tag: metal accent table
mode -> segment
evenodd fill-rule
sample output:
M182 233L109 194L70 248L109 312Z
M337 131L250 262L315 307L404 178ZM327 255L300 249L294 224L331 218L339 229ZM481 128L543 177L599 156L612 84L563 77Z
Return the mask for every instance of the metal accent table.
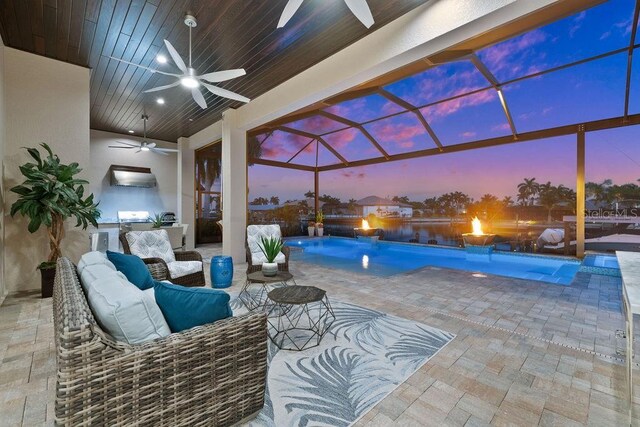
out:
M249 310L255 310L264 306L267 300L267 294L273 289L287 286L290 280L295 286L295 281L292 274L288 272L280 271L274 276L266 276L260 271L247 274L247 278L239 295L240 299Z
M316 287L292 285L275 289L269 292L265 308L268 314L267 320L268 324L268 336L279 349L300 351L319 345L323 337L335 319L335 315L325 291Z

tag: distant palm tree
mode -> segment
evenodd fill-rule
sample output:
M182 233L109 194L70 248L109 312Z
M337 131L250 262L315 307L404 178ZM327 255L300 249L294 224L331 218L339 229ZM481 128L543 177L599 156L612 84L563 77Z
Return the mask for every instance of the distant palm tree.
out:
M532 206L534 203L535 197L539 191L539 185L536 181L536 178L524 178L522 183L518 184L518 188L519 194L528 199L528 203Z
M547 221L551 223L552 217L552 212L553 208L557 206L561 199L561 194L562 190L552 185L551 182L546 182L548 183L538 185L539 202L542 206L546 208L548 212L548 216Z
M501 202L505 207L509 207L513 205L513 200L511 196L507 196L503 197L503 198Z

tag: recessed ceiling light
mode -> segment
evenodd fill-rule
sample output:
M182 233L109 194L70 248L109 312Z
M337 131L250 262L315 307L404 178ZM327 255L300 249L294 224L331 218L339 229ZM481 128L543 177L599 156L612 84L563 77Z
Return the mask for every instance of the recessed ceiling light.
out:
M156 102L161 105L165 104L165 100L162 98L158 98L157 97Z
M190 121L188 122L193 122L193 119L191 118L187 119Z
M128 130L128 133L133 134L134 132L134 130Z
M167 57L161 54L160 54L156 56L156 61L159 63L163 64L167 63Z

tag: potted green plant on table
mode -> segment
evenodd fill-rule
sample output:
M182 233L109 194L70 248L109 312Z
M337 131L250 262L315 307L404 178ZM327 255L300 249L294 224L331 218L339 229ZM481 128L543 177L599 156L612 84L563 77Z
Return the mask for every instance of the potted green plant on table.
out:
M23 183L9 190L18 195L18 199L11 207L10 213L12 217L19 213L29 219L28 231L35 234L43 224L46 227L50 252L47 261L41 263L38 268L41 272L42 297L48 297L52 295L56 261L61 255L61 243L65 234L65 221L72 217L76 219L76 227L80 227L84 230L91 224L97 227L97 219L101 216L92 193L84 198L84 187L89 182L85 180L74 178L82 170L77 163L63 164L46 143L41 143L47 155L43 158L37 148L25 148L35 162L27 162L19 167L21 173L26 178Z
M320 209L316 214L316 221L315 225L317 233L317 236L322 237L323 235L323 221L324 217L322 212Z
M267 238L263 236L261 239L262 245L259 246L261 250L265 256L267 261L262 263L262 272L264 276L271 277L276 276L278 269L278 265L275 261L283 246L283 242L280 238L272 237Z
M151 223L152 224L152 228L156 229L161 227L163 224L163 218L161 214L157 213L156 212L153 216L149 216L148 219Z

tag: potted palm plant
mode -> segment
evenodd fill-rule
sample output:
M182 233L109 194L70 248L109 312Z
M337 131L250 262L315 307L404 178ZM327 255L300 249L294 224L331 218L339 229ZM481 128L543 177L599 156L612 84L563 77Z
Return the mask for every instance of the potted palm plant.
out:
M49 245L49 255L46 261L37 266L41 273L42 297L47 297L52 295L56 261L61 255L61 243L65 234L65 221L70 218L75 218L77 227L87 228L89 224L96 226L100 213L94 200L93 194L84 197L84 187L88 181L73 177L82 171L77 163L63 164L46 143L41 143L47 155L43 158L37 148L25 148L35 162L28 162L19 167L20 171L25 178L23 183L9 190L19 196L17 201L11 207L10 216L18 214L29 218L28 231L35 234L43 224L46 227Z
M156 229L161 227L164 221L162 216L160 213L156 213L152 216L149 216L148 219L151 223L152 224L152 228Z
M260 248L267 260L267 262L263 262L262 267L262 272L264 276L271 277L275 276L278 271L278 265L275 261L283 246L283 242L280 238L272 237L267 238L262 236L261 240L262 244Z
M315 225L317 233L317 236L322 237L323 235L323 218L324 220L323 214L321 210L319 210L316 214L316 221Z

